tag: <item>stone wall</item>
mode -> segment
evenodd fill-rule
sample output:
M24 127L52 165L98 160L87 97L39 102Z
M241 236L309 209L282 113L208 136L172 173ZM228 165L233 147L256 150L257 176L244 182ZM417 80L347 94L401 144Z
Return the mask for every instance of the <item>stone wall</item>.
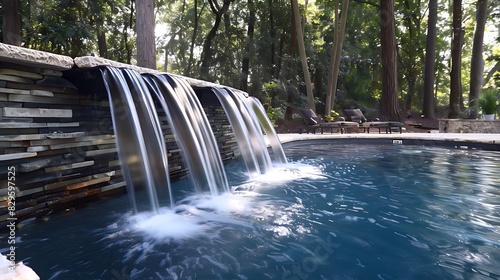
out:
M0 44L0 228L4 229L7 219L12 217L8 207L15 201L15 218L20 220L74 207L74 205L106 196L124 193L125 185L119 165L107 94L104 89L98 69L76 69L70 58L29 50L22 54L23 49ZM203 105L218 141L219 149L224 160L232 160L240 155L228 120L220 105L212 103ZM173 180L183 177L188 173L164 113L160 110L159 114L168 151L170 175ZM212 84L190 79L190 84L194 83L199 86L214 86ZM101 65L107 61L98 60L98 64ZM87 63L94 63L92 59L87 58Z
M460 119L439 119L439 132L442 133L500 133L500 120L491 120L493 121L484 120Z

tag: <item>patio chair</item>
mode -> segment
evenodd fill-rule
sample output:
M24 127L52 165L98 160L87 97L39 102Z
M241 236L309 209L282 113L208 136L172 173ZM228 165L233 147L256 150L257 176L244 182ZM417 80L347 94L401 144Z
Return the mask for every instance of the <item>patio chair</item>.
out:
M378 128L380 134L383 128L386 133L392 133L393 128L401 133L402 133L402 129L405 123L394 121L381 121L378 119L368 120L361 111L360 109L344 109L343 112L347 120L359 123L363 131L369 133L371 128Z
M308 108L304 109L301 108L297 110L307 126L306 131L307 133L311 132L315 134L317 129L320 129L321 135L326 129L330 129L330 133L333 133L333 129L339 129L342 135L344 132L345 134L346 128L359 128L359 124L356 122L341 120L331 122L327 122L320 117L316 115L314 111Z

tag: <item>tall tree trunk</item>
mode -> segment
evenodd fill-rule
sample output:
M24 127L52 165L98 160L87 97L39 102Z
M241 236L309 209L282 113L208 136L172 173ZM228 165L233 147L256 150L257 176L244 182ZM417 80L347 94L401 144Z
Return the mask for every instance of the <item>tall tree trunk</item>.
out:
M419 55L422 51L419 43L420 37L420 23L421 21L414 9L421 10L421 2L417 0L416 7L412 7L412 1L406 0L404 2L404 23L407 30L409 43L413 44L406 50L407 54L407 62L405 66L403 66L405 73L406 81L408 85L408 91L406 96L405 105L406 111L411 111L416 94L417 80L420 73L417 69L419 63Z
M269 32L271 41L270 52L271 73L272 78L273 77L278 77L279 73L275 73L276 67L275 54L276 34L274 19L274 15L273 0L268 0L269 18L270 25L269 28Z
M106 33L100 28L99 27L97 37L99 52L99 56L104 58L108 58L108 50L106 40Z
M207 35L205 39L205 41L203 45L202 60L200 68L200 75L202 79L206 79L208 80L210 79L209 68L212 62L212 54L213 52L212 47L212 43L215 37L216 37L217 31L219 27L222 20L222 15L216 15L216 18L213 26Z
M295 22L295 29L297 33L297 41L299 53L301 59L303 72L304 74L304 78L308 103L309 108L315 111L314 94L313 96L312 84L308 66L307 58L305 50L304 37L302 30L298 3L297 0L292 0L292 5Z
M450 88L450 94L449 111L448 118L459 118L460 105L461 85L461 58L463 38L464 31L462 27L462 0L453 0L453 25L452 23L453 30L451 48L451 59Z
M102 6L96 7L97 6L92 6L92 10L96 11L95 12L93 17L95 21L91 22L91 24L96 26L95 30L97 34L97 41L99 56L103 58L108 58L108 49L106 39L106 32L104 27L105 25L104 10ZM98 3L91 2L91 4L89 3L91 5L97 5Z
M397 58L395 33L394 10L394 0L381 0L380 3L381 29L381 48L382 70L382 85L381 108L381 117L384 119L397 121L400 120L398 94L397 71Z
M329 63L328 72L327 88L325 102L325 110L324 114L329 115L333 106L334 98L332 98L332 91L336 91L336 86L334 87L332 86L334 78L333 74L335 65L337 48L338 43L339 31L340 30L339 25L339 0L335 0L334 9L334 30L331 55Z
M285 48L286 36L285 32L282 32L280 36L279 45L278 55L277 58L275 76L277 78L281 77L282 73L282 71L283 57L284 50ZM292 53L293 46L296 44L292 44L290 47L290 56L293 57L293 51ZM288 71L284 70L285 74L283 75L287 80L288 78L286 72ZM291 36L292 37L294 36L292 31ZM292 42L296 41L291 39L290 41Z
M253 0L248 0L249 18L248 22L247 39L247 44L246 44L244 57L242 63L242 71L240 84L240 88L244 91L248 91L248 79L250 64L250 58L252 46L253 45L254 29L256 20L255 11L255 6Z
M190 76L192 67L194 63L193 61L194 59L194 48L196 40L196 38L199 26L199 19L206 5L205 1L204 0L203 5L198 15L198 0L194 0L194 21L193 34L192 34L190 47L188 65L184 73L185 76Z
M137 66L144 67L152 69L156 69L156 59L155 36L154 32L155 28L154 0L136 0L137 17L136 18L137 46Z
M438 9L437 0L429 0L428 33L427 31L426 46L426 51L424 73L424 91L423 108L422 112L425 118L435 118L434 109L434 88L435 66L436 33L437 15Z
M12 45L17 46L21 46L22 41L21 34L21 21L19 7L19 0L2 0L3 21L2 25L3 39L2 37L3 43Z
M291 30L289 50L290 59L288 59L288 66L283 70L285 79L287 84L286 86L287 96L287 103L289 104L285 112L285 119L290 120L292 119L294 111L290 105L295 104L295 97L294 92L291 88L290 82L292 73L293 65L293 60L295 56L295 48L296 44L295 43L297 39L297 34L295 26L295 19L294 14L292 8L291 19ZM279 58L280 62L278 64L278 76L281 71L281 61L283 56L285 43L285 35L284 31L281 35L280 44Z
M213 51L212 48L212 43L216 36L224 15L227 11L230 4L233 0L224 0L222 7L217 3L217 0L208 0L210 7L212 11L216 17L213 26L207 35L205 41L203 45L202 56L202 60L200 68L200 74L201 78L205 79L210 80L210 76L209 69L212 62Z
M406 97L405 103L405 107L406 111L411 111L413 103L414 98L416 93L417 74L416 72L415 65L409 65L410 69L407 69L408 77L407 76L408 91Z
M130 10L128 26L124 25L122 33L124 37L124 42L126 54L126 62L127 64L131 64L132 55L132 51L128 36L128 31L129 27L132 31L133 29L133 25L134 21L133 20L133 16L135 12L135 3L134 1L130 1L130 5L129 10Z
M287 67L283 70L284 76L287 81L291 79L292 74L292 70L294 67L294 62L296 49L297 35L297 31L295 27L295 17L292 8L290 23L291 21L290 32L289 58L287 62ZM284 56L284 51L286 35L285 32L282 32L281 37L279 56L281 60Z
M477 114L478 108L477 101L482 91L484 70L483 49L483 43L485 27L488 11L488 0L477 0L476 17L476 28L474 33L474 37L471 61L470 78L469 107L469 118L477 118Z
M338 0L336 0L335 19L335 31L332 52L330 60L328 78L327 92L326 96L325 115L329 115L334 106L336 94L341 56L346 25L349 0L343 0L342 11L340 17L340 25L338 19L339 16L338 11Z

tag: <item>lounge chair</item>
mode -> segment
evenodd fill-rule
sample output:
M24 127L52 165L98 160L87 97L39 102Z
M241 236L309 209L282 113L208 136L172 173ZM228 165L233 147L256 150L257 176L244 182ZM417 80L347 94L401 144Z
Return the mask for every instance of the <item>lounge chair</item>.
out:
M393 128L401 133L402 133L402 129L404 125L402 122L392 121L380 121L379 119L369 120L364 116L360 109L344 109L343 112L347 120L359 123L363 131L369 133L371 128L378 128L380 134L383 128L386 133L392 133Z
M342 134L345 133L346 128L359 128L359 124L356 122L340 120L335 121L331 122L327 122L320 117L316 115L316 114L313 110L306 108L308 109L299 109L297 110L303 119L307 126L306 131L307 133L311 132L315 134L317 129L320 129L321 135L327 129L329 129L331 134L333 131L333 129L339 129Z

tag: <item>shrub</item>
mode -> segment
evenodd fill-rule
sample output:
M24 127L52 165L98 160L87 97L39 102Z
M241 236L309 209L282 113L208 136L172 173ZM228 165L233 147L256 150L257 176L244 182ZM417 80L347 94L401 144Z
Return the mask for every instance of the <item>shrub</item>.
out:
M499 95L497 91L493 88L489 88L485 90L484 90L479 99L478 100L478 105L481 109L483 114L495 114L498 108L499 104Z

